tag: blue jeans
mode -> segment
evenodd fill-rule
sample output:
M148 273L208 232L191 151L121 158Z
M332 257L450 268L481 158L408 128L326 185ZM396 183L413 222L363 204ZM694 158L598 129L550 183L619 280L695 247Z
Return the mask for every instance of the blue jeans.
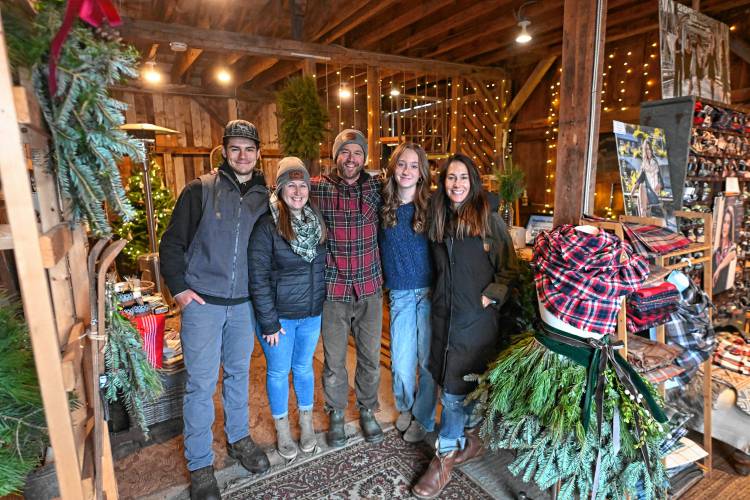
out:
M430 353L431 331L430 314L431 306L429 288L406 290L390 290L390 338L392 385L396 408L401 412L411 411L416 420L428 431L432 431L434 427L437 398L437 387L428 367Z
M442 408L440 426L437 449L440 454L447 453L451 451L463 449L465 445L465 440L464 429L478 424L478 421L473 420L472 415L476 401L472 401L469 405L463 405L467 395L456 395L442 392L441 397Z
M281 418L288 415L289 384L289 372L293 372L293 382L299 410L309 410L313 409L314 377L312 361L320 334L321 326L321 315L299 319L279 319L280 324L287 334L279 335L279 343L273 347L265 341L260 333L260 327L256 328L256 332L265 355L267 362L266 386L273 418Z
M228 442L233 443L249 435L248 387L250 359L253 347L254 312L250 301L238 305L226 306L202 304L192 301L182 310L181 329L181 340L187 376L183 408L185 458L190 472L213 464L212 433L215 411L213 400L220 365L223 366L222 394L225 424L224 428Z

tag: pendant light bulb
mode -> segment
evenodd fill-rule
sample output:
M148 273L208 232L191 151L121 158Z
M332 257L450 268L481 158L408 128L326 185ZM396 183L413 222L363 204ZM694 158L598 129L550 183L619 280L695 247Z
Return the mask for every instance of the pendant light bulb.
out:
M520 44L525 44L532 40L532 36L528 33L527 28L530 24L530 20L525 19L518 22L518 24L521 28L520 32L516 38L516 42Z

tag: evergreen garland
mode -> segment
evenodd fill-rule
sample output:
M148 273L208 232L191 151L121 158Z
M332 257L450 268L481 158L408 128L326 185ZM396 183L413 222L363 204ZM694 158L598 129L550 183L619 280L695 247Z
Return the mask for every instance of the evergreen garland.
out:
M58 88L56 96L49 96L47 59L50 45L60 25L65 3L57 0L39 3L40 12L32 22L24 22L17 19L10 19L9 47L13 49L11 60L22 62L33 62L32 73L35 93L51 134L53 165L62 197L71 201L70 207L73 221L87 221L95 236L109 235L111 231L102 202L108 203L110 209L127 220L133 215L133 209L125 196L116 162L127 154L137 162L143 159L135 141L117 127L123 124L126 104L109 96L108 87L126 79L137 77L136 64L140 54L133 48L122 44L118 40L94 30L77 19L64 44L58 64L57 79Z
M136 421L144 433L148 433L143 407L145 401L157 399L163 391L162 383L159 373L148 361L147 356L143 349L142 337L133 324L120 314L112 283L108 281L106 293L106 327L108 339L105 349L105 368L107 379L105 386L105 398L111 402L121 400L132 421Z
M284 88L277 93L277 114L280 123L279 138L285 154L298 157L304 160L318 159L320 152L320 145L325 135L328 118L327 111L320 102L317 92L317 88L314 79L310 77L296 77L288 80Z
M27 328L22 318L17 304L10 300L4 293L0 293L0 365L0 497L19 491L24 485L26 475L38 465L47 445L47 429L32 350L30 344Z
M135 271L138 256L150 252L146 204L142 169L134 167L134 172L128 180L127 198L134 209L134 216L129 220L121 220L119 224L115 224L114 233L121 237L130 241L120 254L131 271ZM170 192L162 183L160 165L151 156L149 171L157 242L160 240L169 222L175 202Z

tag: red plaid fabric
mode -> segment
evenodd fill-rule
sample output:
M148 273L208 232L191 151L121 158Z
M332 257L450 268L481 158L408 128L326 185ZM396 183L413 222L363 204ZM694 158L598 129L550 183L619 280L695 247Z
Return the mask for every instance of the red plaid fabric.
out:
M685 372L685 369L676 365L667 365L669 366L648 371L642 374L645 379L654 384L658 384L666 381L680 375Z
M612 234L602 231L595 235L590 235L577 230L571 225L561 225L549 232L541 232L535 240L532 264L535 270L535 283L540 302L547 309L567 324L587 331L606 334L615 332L616 318L620 308L620 298L638 289L648 276L648 264L645 258L634 253L630 245Z
M746 375L750 375L750 345L743 338L738 335L730 334L723 334L719 336L713 358L714 363L726 369Z
M677 303L671 304L658 309L644 311L631 308L630 301L627 306L627 316L626 320L628 332L635 333L660 325L665 324L671 320L671 314L677 310Z
M358 181L352 185L347 184L336 174L311 179L311 197L322 212L328 230L327 251L325 276L328 300L348 302L373 295L381 289L383 281L380 257L378 247L378 216L381 203L381 181L363 172Z
M660 254L664 254L684 248L690 245L690 240L685 237L666 228L653 225L640 224L636 223L624 223L623 226L626 237L638 248L644 247L647 252Z

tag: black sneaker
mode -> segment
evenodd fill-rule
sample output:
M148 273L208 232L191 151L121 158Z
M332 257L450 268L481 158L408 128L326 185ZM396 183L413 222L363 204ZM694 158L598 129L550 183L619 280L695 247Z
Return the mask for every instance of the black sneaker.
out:
M365 441L369 443L378 443L382 442L384 438L384 434L371 409L360 408L360 422L361 428Z
M253 473L262 473L267 471L270 467L270 463L268 458L264 452L253 442L251 437L248 436L234 443L228 444L227 449L229 456L239 461L245 469Z
M220 500L221 498L218 486L214 474L213 466L208 466L190 472L190 496L191 500Z

